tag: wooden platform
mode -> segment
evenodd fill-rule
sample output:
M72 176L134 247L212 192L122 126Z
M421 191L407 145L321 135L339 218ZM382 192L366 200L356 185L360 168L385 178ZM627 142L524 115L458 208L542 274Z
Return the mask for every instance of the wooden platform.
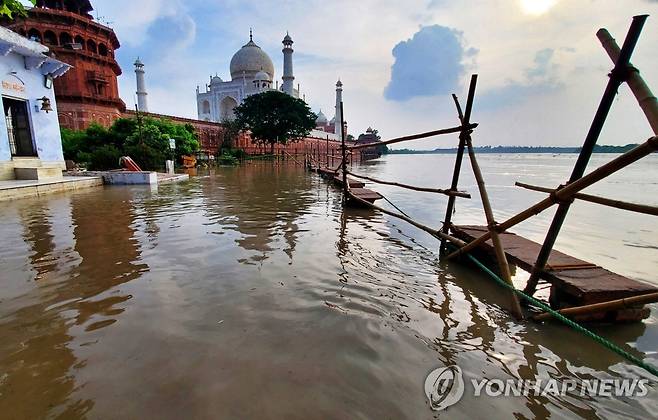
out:
M603 268L555 250L550 255L547 268L541 278L551 283L551 306L559 308L570 306L578 306L624 298L658 291L657 287L619 275ZM507 232L499 235L509 262L527 271L531 271L542 245L512 233ZM458 238L468 242L487 232L487 228L483 226L453 226L452 232ZM477 249L491 256L495 256L492 240L488 240Z
M369 189L361 188L350 188L350 194L363 200L373 203L375 201L383 198L383 196L375 191Z
M365 187L365 183L361 181L348 177L347 176L347 181L349 185L349 187L353 189L356 188L361 188ZM333 182L342 187L343 183L342 175L339 173L333 177Z
M337 172L330 168L328 168L330 169L321 167L317 169L317 172L321 175L325 177L333 177L335 176Z

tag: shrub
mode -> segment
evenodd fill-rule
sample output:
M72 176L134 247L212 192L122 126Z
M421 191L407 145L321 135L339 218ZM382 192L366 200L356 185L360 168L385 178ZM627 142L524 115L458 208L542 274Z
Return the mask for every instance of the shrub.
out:
M89 165L88 169L93 170L108 170L117 168L120 164L118 162L122 154L114 145L103 145L90 153L89 158Z
M62 129L62 142L65 159L73 160L80 164L88 164L90 169L113 169L119 167L118 158L123 155L131 156L143 170L153 170L163 168L165 164L165 160L173 158L180 161L182 155L192 155L200 148L193 126L189 124L177 124L170 121L147 118L143 119L139 125L136 119L120 118L108 129L94 123L84 131L77 131ZM176 139L176 149L173 154L169 145L169 138Z

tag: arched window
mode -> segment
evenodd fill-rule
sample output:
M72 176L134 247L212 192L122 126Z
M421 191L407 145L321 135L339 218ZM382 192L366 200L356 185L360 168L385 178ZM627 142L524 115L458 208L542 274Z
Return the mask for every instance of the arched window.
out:
M221 100L220 104L221 114L221 121L223 122L229 120L233 120L235 116L234 109L238 106L237 101L233 98L228 96Z
M44 38L44 43L51 45L57 46L58 45L58 41L57 37L55 33L49 30L45 32L44 31L43 40Z
M210 114L210 105L209 101L205 100L204 99L202 106L202 110L203 114Z
M108 54L108 49L106 45L101 43L101 44L98 45L98 53L102 56L107 56Z
M79 35L75 37L74 42L75 44L79 44L83 50L86 49L86 43L84 39L84 38Z
M64 32L60 34L60 45L62 46L66 46L72 43L73 43L73 41L72 37L69 33L65 32Z
M28 31L28 38L32 40L37 42L41 42L42 38L41 33L36 29L33 28Z
M97 53L97 48L96 44L93 40L89 40L87 43L87 50L93 53Z

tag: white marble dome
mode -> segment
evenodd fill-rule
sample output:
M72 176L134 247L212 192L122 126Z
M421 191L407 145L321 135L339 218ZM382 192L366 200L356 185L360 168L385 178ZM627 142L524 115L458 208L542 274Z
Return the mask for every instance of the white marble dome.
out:
M254 79L255 75L262 70L269 75L271 81L274 79L274 66L271 59L260 47L251 40L233 55L230 64L230 72L233 80L239 80L244 76L250 79Z
M320 110L317 115L316 122L317 125L326 125L328 121L328 120L324 113Z
M254 76L254 80L257 81L266 81L271 82L271 79L269 74L262 70L261 70Z

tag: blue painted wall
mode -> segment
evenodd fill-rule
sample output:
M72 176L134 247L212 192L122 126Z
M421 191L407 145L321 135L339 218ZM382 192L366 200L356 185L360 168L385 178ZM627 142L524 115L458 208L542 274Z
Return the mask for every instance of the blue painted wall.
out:
M23 56L12 52L7 56L0 56L0 90L3 97L27 100L28 110L30 117L32 129L32 135L38 157L44 162L63 162L63 156L59 123L57 114L54 89L45 88L44 79L40 69L26 70ZM0 161L11 161L11 156L4 112L2 107L2 118L0 118ZM36 100L45 96L50 98L53 112L36 111L35 105L41 108L41 102ZM11 85L24 86L24 91L6 87L2 82L6 82ZM11 72L16 72L15 76Z

